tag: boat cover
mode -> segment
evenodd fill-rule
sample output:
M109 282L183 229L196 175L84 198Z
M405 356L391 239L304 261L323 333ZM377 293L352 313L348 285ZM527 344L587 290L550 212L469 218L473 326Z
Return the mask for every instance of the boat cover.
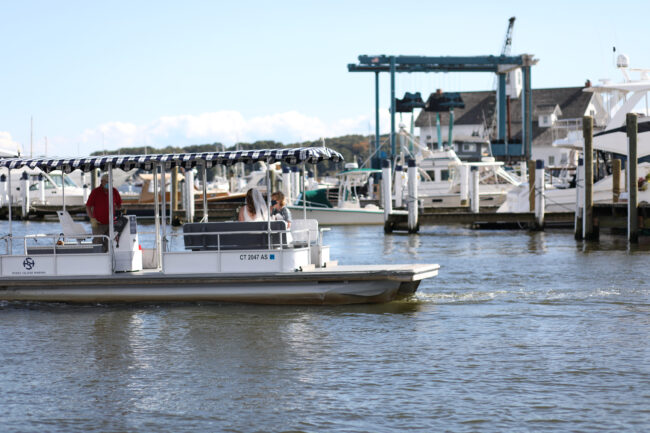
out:
M88 171L98 168L106 170L109 164L114 168L125 170L136 168L151 170L154 163L164 163L166 168L177 167L192 168L205 162L207 168L217 164L230 165L237 163L252 163L262 161L267 163L282 162L293 165L304 163L314 164L326 160L337 162L344 160L343 156L338 152L326 147L308 147L306 148L272 149L211 152L164 154L99 156L79 158L35 158L31 159L15 158L0 158L0 167L6 167L11 169L24 167L39 168L44 171L61 170L68 172L78 169Z

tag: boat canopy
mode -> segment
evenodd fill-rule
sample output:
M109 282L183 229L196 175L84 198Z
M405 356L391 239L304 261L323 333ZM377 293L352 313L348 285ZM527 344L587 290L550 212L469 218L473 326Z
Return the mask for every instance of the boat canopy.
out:
M593 134L593 148L597 150L623 155L627 155L628 151L627 147L628 143L627 136L627 125ZM637 153L638 159L650 155L650 120L638 121Z
M304 163L316 164L322 161L329 160L336 162L343 161L343 157L340 153L325 147L308 147L304 148L274 149L189 153L99 156L80 158L35 158L31 159L15 158L0 159L0 166L12 169L25 167L38 168L44 171L62 170L68 172L78 169L86 172L98 168L104 170L109 166L126 170L138 168L150 170L154 164L164 163L166 168L178 167L191 168L204 163L208 168L217 165L230 165L243 162L244 163L264 162L268 163L281 162L292 165Z

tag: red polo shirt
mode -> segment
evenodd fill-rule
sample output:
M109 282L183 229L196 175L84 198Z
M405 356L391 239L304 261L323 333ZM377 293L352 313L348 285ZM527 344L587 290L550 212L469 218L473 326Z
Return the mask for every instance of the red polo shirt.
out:
M91 191L91 193L86 204L87 207L93 207L93 217L98 220L99 223L104 224L109 224L108 190L100 186ZM113 187L113 197L114 209L121 207L121 198L119 192Z

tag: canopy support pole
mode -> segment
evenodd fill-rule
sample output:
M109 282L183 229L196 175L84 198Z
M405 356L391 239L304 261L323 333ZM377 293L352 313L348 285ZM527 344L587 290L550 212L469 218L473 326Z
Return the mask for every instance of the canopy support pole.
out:
M106 168L108 173L108 206L109 228L109 232L108 251L111 258L114 258L113 244L114 234L114 213L113 180L112 164L108 163ZM114 265L116 260L111 260L112 266L112 272L116 271L115 270ZM62 168L62 177L64 171ZM63 183L63 176L62 181ZM65 204L64 207L65 210Z
M153 168L154 194L154 211L155 233L155 251L157 260L157 267L160 271L162 264L162 251L160 245L160 231L159 210L159 206L158 165L154 163Z

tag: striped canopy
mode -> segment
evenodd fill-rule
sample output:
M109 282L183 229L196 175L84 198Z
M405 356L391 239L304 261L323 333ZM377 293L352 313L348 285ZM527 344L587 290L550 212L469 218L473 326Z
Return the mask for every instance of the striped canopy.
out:
M234 151L167 154L101 156L81 158L35 158L31 159L13 158L0 159L0 168L4 167L13 169L25 167L38 168L46 172L54 170L61 170L68 172L78 169L88 171L98 168L105 171L110 163L113 168L119 168L125 170L136 168L151 170L155 163L164 163L166 169L176 167L192 168L205 162L208 168L218 164L227 165L243 162L243 163L264 162L268 163L281 162L292 165L304 163L314 164L326 160L337 162L344 159L340 153L325 147L309 147L308 148L274 149Z

